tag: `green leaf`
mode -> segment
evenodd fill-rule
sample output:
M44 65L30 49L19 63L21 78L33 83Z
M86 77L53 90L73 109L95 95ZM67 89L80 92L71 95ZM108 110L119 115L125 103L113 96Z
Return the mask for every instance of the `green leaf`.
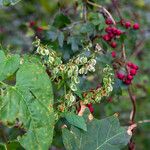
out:
M0 81L3 81L4 80L15 73L19 67L20 63L20 59L19 55L8 56L6 57L3 51L0 51Z
M59 46L62 47L63 47L64 40L64 36L63 32L59 32L58 34L58 38Z
M87 131L87 129L85 121L83 117L77 115L72 112L68 113L65 115L66 120L72 125L84 130L85 131Z
M94 32L95 26L93 24L89 23L84 23L86 24L83 24L80 30L81 33L86 33L90 34Z
M20 1L22 0L0 0L0 5L6 6L13 5L14 5Z
M26 150L22 147L21 147L20 143L16 142L11 142L7 144L7 149L10 150Z
M122 127L120 126L118 118L114 116L100 120L94 119L92 121L88 121L87 124L87 132L81 130L73 126L71 127L70 131L67 129L62 129L63 137L63 141L66 148L66 150L73 150L77 149L82 150L119 150L123 147L129 142L130 138L130 137L127 133L127 129L124 127Z
M79 48L80 43L81 45L81 38L78 36L70 36L69 38L68 36L67 44L71 44L71 47L73 51L77 51Z
M0 143L0 150L7 150L6 145Z
M69 24L71 23L71 22L68 16L65 16L65 15L61 13L62 14L57 14L55 17L53 24L54 27L61 28L65 27Z
M53 43L57 38L58 36L57 31L53 32L55 31L49 31L48 34L48 36Z
M40 63L36 63L36 59L31 60L33 59L29 58L31 59L26 59L23 65L22 65L17 73L16 78L16 85L14 86L8 86L6 90L6 94L2 97L1 98L0 115L0 119L5 125L10 124L14 125L16 121L17 118L21 124L22 122L22 126L26 131L26 133L22 136L18 137L18 140L23 147L27 150L33 150L42 149L40 150L48 149L51 144L53 135L54 120L53 107L52 109L53 101L53 94L51 84L51 82L48 76L45 71L45 67L41 64Z

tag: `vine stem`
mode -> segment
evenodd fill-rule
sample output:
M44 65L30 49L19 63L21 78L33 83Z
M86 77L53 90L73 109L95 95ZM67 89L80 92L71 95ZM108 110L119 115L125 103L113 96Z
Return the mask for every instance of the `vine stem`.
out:
M132 92L130 87L128 87L128 93L132 103L132 110L130 114L130 119L132 125L134 122L136 111L136 101L135 96L133 96Z
M92 2L88 0L87 1L87 3L90 5L94 6L103 10L108 16L112 21L115 26L116 24L116 23L112 16L107 9L100 5Z
M128 86L128 94L130 98L132 105L132 109L130 115L130 126L134 125L135 124L134 121L136 113L136 99L132 92L131 87L130 86L132 85ZM126 56L125 46L123 42L122 47L122 57L124 60L126 64L127 59ZM128 145L128 149L131 150L135 150L135 145L133 141L133 138L131 138L129 144ZM133 133L133 131L136 126L134 128L130 130L131 132L132 135ZM128 68L125 66L127 72L128 72Z
M122 20L123 19L120 12L117 4L117 0L112 0L112 3L114 6L120 19Z

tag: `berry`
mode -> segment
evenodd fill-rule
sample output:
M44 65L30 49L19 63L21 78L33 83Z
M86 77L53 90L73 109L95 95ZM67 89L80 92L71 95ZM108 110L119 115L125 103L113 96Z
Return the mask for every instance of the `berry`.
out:
M127 85L131 84L131 80L127 79L123 82Z
M111 55L114 59L116 57L116 53L117 52L113 51L112 50Z
M37 32L42 32L43 30L43 28L41 27L37 27Z
M108 26L109 25L113 24L113 21L109 18L108 19L107 18L105 22Z
M109 41L111 39L109 35L107 34L103 35L102 37L105 41Z
M112 27L108 26L109 27L105 28L105 32L110 33L111 33L112 29Z
M87 104L87 106L89 109L92 114L94 112L94 108L93 108L92 104Z
M128 73L127 78L128 80L132 80L133 78L133 76L129 74Z
M137 71L135 69L131 69L130 72L130 74L134 76L135 74L136 76Z
M116 32L116 35L120 36L122 33L122 31L118 29Z
M137 65L133 64L132 65L131 67L136 70L138 70L139 67Z
M32 27L36 25L36 22L32 21L29 22L29 27Z
M131 23L129 21L125 23L125 26L127 29L131 27Z
M116 48L117 47L117 43L115 42L111 42L110 45L112 48Z
M112 30L113 33L116 34L117 34L118 30L117 28L113 27Z
M117 73L117 78L121 80L123 80L125 76L125 75L121 73Z
M134 31L135 30L138 30L140 27L138 23L135 23L133 26Z
M128 67L132 67L132 62L128 62L127 65Z

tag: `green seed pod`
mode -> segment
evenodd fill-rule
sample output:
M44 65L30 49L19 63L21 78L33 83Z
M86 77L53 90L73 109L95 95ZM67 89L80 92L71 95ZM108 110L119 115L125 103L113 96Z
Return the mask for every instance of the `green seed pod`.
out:
M77 88L75 84L73 82L72 84L71 82L70 87L72 91L77 91Z

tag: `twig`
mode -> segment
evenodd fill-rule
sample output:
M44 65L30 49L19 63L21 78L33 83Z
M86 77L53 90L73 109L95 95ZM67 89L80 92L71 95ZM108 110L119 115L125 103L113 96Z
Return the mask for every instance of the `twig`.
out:
M130 87L128 87L128 93L132 103L132 110L130 116L131 125L133 123L134 123L135 116L136 112L136 101L135 96L133 96L132 92Z
M115 8L120 19L122 20L122 17L117 4L117 0L112 0L112 2Z
M126 57L125 46L123 42L122 47L122 57L124 60L125 61L126 61Z
M140 124L145 123L150 123L150 120L142 120L137 122Z
M87 3L85 2L83 2L83 18L84 22L87 22Z
M87 1L88 4L99 8L103 10L108 16L112 21L115 26L116 24L116 23L112 16L107 9L100 5L92 2L88 0Z

